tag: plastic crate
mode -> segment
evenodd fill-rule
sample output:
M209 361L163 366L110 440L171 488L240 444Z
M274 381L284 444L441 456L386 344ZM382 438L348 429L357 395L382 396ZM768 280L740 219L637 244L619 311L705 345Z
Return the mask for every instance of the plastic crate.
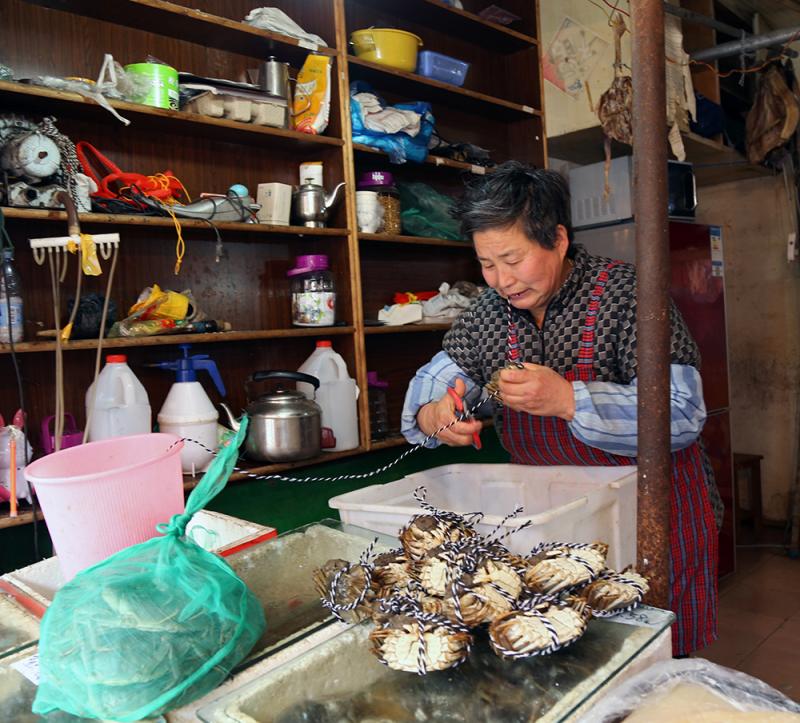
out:
M418 53L417 73L426 77L460 87L464 84L470 64L452 57L431 51L427 50Z
M342 521L394 536L421 509L412 494L417 487L424 486L427 492L427 501L438 508L460 513L481 512L485 514L477 528L484 533L491 532L518 504L524 508L520 515L502 524L509 531L530 520L532 525L504 539L505 544L517 554L527 554L535 544L548 541L581 542L606 541L609 545L608 565L617 570L636 562L636 466L598 467L564 466L540 467L506 464L453 464L422 471L383 485L374 485L331 498L328 505L339 511Z

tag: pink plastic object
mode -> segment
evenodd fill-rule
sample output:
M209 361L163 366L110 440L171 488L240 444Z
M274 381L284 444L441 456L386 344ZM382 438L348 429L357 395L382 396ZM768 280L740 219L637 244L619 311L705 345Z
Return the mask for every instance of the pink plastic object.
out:
M74 417L69 413L64 413L65 422L65 426L61 442L61 449L66 449L81 444L83 437L83 432L78 429ZM43 449L46 455L52 454L55 450L55 435L51 432L50 425L55 418L54 414L43 419L41 427L41 441Z
M155 433L114 438L86 444L59 451L35 461L26 468L26 476L37 494L65 579L69 580L78 572L131 545L143 542L157 535L156 524L169 522L171 516L184 512L183 483L180 456L184 441L172 434Z

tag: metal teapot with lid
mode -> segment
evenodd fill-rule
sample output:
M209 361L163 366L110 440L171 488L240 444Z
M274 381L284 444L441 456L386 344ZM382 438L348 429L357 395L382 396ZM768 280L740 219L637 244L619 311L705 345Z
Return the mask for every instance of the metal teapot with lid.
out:
M280 386L273 391L262 395L247 405L246 412L249 419L249 426L245 443L246 456L256 461L281 462L298 461L320 455L321 443L321 409L316 402L307 398L302 392ZM251 375L245 384L246 388L249 384L273 379L299 381L311 384L316 391L320 384L317 378L303 373L288 371L258 371ZM222 404L231 428L238 430L239 425L228 405Z
M295 219L307 227L324 227L330 210L338 201L345 184L344 182L339 183L330 194L326 194L323 186L308 181L295 188L293 192L293 211Z

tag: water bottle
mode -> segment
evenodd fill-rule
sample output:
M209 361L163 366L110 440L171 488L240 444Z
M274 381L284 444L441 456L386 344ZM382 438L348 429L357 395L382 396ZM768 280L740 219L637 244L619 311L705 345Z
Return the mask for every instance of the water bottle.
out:
M119 354L107 356L105 366L94 383L88 389L86 395L86 412L88 423L88 441L95 441L115 437L150 433L152 429L151 410L147 393L144 387L127 364L127 356Z
M0 264L0 343L7 344L11 342L18 343L23 340L23 305L21 280L13 264L14 252L12 248L5 248L2 253L2 264ZM9 301L10 303L10 318L9 315Z
M322 410L321 426L332 428L337 444L322 451L340 451L354 449L359 446L357 403L359 391L355 381L349 376L345 360L333 350L331 340L321 340L316 343L316 349L297 370L315 377L320 380L320 386L315 395L313 385L297 382L297 389L305 394L307 398L315 400Z

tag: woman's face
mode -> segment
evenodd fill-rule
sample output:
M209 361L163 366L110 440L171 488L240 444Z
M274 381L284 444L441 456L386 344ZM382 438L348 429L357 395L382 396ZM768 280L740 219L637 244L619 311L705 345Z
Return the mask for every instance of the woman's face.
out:
M537 322L542 322L548 304L560 287L568 271L565 260L569 242L565 227L558 225L554 249L547 249L526 236L520 224L508 227L484 230L474 233L473 238L477 257L480 263L485 281L516 308L529 311Z

